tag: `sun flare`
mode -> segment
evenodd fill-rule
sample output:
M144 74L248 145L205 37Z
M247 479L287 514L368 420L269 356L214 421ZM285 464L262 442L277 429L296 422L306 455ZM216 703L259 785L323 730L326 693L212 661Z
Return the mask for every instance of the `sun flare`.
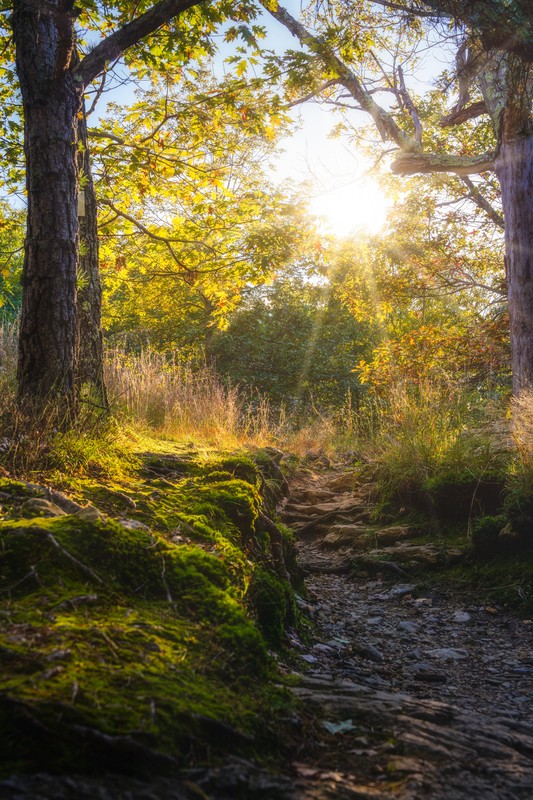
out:
M319 187L312 196L310 203L310 209L319 219L327 231L339 237L348 237L363 232L375 233L383 227L390 202L376 182L369 178L364 177L355 179L342 185L327 187Z

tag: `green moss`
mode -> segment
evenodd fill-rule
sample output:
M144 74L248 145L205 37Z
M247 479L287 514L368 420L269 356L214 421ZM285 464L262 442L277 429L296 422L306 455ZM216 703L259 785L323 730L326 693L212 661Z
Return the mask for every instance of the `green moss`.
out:
M500 538L500 533L508 524L508 518L504 515L490 515L482 517L475 521L472 527L472 546L477 553L487 555L493 555L499 552L504 552L506 548L504 539Z
M248 600L256 615L259 626L269 644L275 647L281 647L287 626L295 620L295 605L293 593L288 583L261 567L257 567L253 573L247 596Z
M138 473L130 466L115 476L85 474L65 482L80 502L90 501L107 514L130 517L145 523L151 530L130 530L110 518L91 522L73 516L0 522L0 661L3 669L0 690L0 737L5 775L15 771L86 771L107 769L159 774L180 764L215 758L228 748L245 756L274 753L278 746L272 726L278 724L273 708L281 712L290 700L269 682L270 665L263 637L244 599L254 572L256 524L261 502L257 472L247 458L170 455L142 457ZM290 588L262 567L263 583L282 603L278 621L264 627L270 641L281 636L279 625L287 622L292 602ZM22 498L27 487L8 482L18 494ZM154 473L147 478L147 462Z
M425 502L429 504L429 509L444 521L458 521L489 514L496 514L501 507L503 502L504 481L501 474L485 474L478 479L469 472L459 473L453 472L438 474L427 480L422 488Z
M25 483L8 478L0 478L0 491L15 496L27 497L32 495L31 489Z
M252 486L258 487L259 473L258 467L252 459L242 454L232 454L227 456L221 456L213 458L206 464L206 469L226 472L234 478L244 481Z

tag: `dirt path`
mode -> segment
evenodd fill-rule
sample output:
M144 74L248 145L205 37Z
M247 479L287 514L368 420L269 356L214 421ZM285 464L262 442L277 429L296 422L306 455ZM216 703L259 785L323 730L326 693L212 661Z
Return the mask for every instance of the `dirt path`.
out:
M458 556L416 539L416 531L397 527L369 532L369 487L351 488L351 476L328 472L308 475L294 486L283 515L297 533L300 563L307 572L308 599L299 601L317 624L316 640L307 645L294 638L293 647L300 655L300 685L293 690L303 702L308 726L314 731L313 744L304 746L295 766L294 798L410 798L508 800L533 797L533 622L516 618L498 609L477 604L474 596L464 605L443 592L421 593L411 565ZM364 566L386 556L394 563L381 573L366 574L364 569L344 575L355 558Z

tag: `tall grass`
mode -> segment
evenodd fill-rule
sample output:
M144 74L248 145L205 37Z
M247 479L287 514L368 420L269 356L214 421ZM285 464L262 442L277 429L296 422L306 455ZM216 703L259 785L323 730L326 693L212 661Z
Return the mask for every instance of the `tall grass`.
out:
M161 434L180 439L189 438L219 445L229 445L253 442L258 445L270 443L275 439L284 423L283 415L275 415L264 398L225 384L211 367L205 365L197 369L149 349L136 354L128 353L118 347L108 351L106 361L106 381L113 408L132 419L153 429Z
M358 433L358 447L370 463L374 465L382 493L386 496L407 500L412 496L424 491L430 480L443 479L447 476L478 481L489 474L503 473L508 463L511 447L509 422L506 418L506 402L496 400L489 400L458 383L451 381L437 383L427 381L415 386L404 384L391 387L386 397L369 403L363 413Z
M477 479L488 472L507 470L512 461L514 482L533 483L533 396L524 396L514 405L512 441L508 408L504 401L489 401L452 379L414 386L400 383L390 388L386 396L369 400L360 408L353 408L349 398L345 409L330 415L317 412L304 424L296 424L283 410L273 409L263 397L240 388L227 386L209 365L196 368L149 349L134 354L115 346L106 353L106 379L114 419L132 422L135 428L148 428L170 438L197 441L216 446L263 445L274 444L296 453L350 451L374 467L382 492L390 496L401 496L420 489L433 477L450 473L469 475ZM0 413L3 421L0 430L0 455L3 438L10 437L11 447L32 449L22 443L33 440L37 450L45 452L52 433L45 415L30 426L15 411L16 327L4 324L0 329ZM74 435L83 436L94 422L88 411Z
M1 402L4 403L9 399L13 398L15 393L16 385L17 349L18 327L15 323L4 323L0 325L0 384Z
M533 498L533 392L524 392L518 397L512 400L512 425L513 457L510 464L509 475L509 489L519 502L521 497Z

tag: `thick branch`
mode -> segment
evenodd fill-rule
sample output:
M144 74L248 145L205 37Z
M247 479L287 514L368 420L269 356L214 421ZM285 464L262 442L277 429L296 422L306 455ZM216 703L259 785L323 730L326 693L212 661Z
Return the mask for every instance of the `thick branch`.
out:
M441 127L449 127L461 124L470 119L476 118L488 112L485 102L482 100L465 107L453 111L449 114L441 119L440 123Z
M332 79L327 81L316 89L310 92L302 97L287 104L286 108L291 108L309 101L313 99L319 95L327 89L340 83L339 79Z
M217 252L213 247L204 242L200 241L158 234L152 231L137 219L131 215L119 209L109 200L105 198L100 198L99 202L112 210L116 215L128 221L132 224L141 232L153 240L161 242L166 245L169 249L172 244L182 244L194 246L196 249L209 252L216 256ZM171 250L174 259L181 267L187 271L192 271L178 259L174 252Z
M146 12L125 25L105 39L83 58L75 71L75 75L83 86L86 86L104 70L106 63L117 59L130 47L136 44L187 9L199 4L202 0L162 0Z
M480 173L494 170L494 164L495 152L471 157L434 153L401 153L392 164L392 171L396 174L405 175L422 174L444 172L454 173L460 176Z
M286 27L303 45L318 56L326 67L338 76L339 82L347 89L363 110L369 114L374 121L383 140L390 140L396 143L402 150L415 152L420 150L420 144L400 129L390 114L377 104L355 74L334 52L327 43L319 37L312 34L284 8L279 5L274 9L265 2L264 6L274 18Z

